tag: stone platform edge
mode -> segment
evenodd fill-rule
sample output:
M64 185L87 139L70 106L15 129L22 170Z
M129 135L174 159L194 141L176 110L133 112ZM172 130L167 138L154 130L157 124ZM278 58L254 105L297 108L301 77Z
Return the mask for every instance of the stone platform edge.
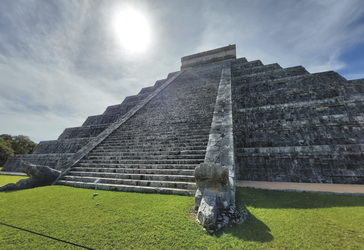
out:
M304 192L324 194L354 195L364 195L364 185L358 184L338 184L316 183L305 183L283 182L279 182L257 181L251 181L239 180L235 182L237 187L248 187L252 188L270 190L290 192Z
M187 56L181 58L181 70L187 69L213 63L226 61L229 60L236 59L236 45L230 45L224 47L199 53Z
M20 172L10 172L0 171L0 175L4 175L15 176L28 176L24 173Z

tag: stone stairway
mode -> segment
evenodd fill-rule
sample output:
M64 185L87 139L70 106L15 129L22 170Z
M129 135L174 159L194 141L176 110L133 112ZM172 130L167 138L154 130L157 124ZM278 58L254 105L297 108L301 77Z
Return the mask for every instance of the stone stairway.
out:
M95 179L101 179L98 188L102 189L124 191L149 192L154 192L189 195L195 190L194 173L194 168L204 161L207 139L208 130L190 130L177 136L172 133L142 135L132 136L134 134L138 134L139 131L132 130L119 137L117 133L109 137L107 142L102 143L85 158L75 167L74 166L66 177L58 183L62 184L83 187L94 187L93 183Z
M204 161L208 139L222 66L217 64L186 70L133 116L113 132L74 166L70 170L57 184L86 188L95 188L94 181L99 178L98 189L118 191L188 195L194 194L196 187L194 177L194 169Z

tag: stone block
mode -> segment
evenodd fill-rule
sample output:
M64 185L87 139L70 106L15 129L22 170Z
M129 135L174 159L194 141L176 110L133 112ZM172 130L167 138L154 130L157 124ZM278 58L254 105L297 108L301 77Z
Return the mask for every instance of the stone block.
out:
M210 163L201 163L195 170L195 177L197 185L205 186L207 183L212 187L216 187L216 188L227 185L229 182L229 172L228 168L224 167L223 168L220 164Z
M212 233L215 231L217 223L217 214L216 197L214 196L204 196L201 201L197 214L197 219L202 226L209 232Z

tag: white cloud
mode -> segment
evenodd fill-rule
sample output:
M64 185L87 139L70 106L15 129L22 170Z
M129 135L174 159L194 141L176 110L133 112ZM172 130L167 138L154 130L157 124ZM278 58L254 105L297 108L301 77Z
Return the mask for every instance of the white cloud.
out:
M204 32L203 46L210 43L212 47L236 42L239 56L246 57L250 60L260 59L265 63L279 62L284 67L298 65L303 65L313 72L328 70L338 70L345 66L344 62L340 61L341 54L349 47L364 41L364 24L353 26L354 22L362 16L364 12L363 1L331 1L234 1L206 2L207 6L204 16L208 25Z
M153 42L148 53L138 57L126 56L118 45L113 33L111 15L119 4L119 1L58 1L54 2L28 1L11 1L0 10L0 104L0 133L25 134L38 141L54 139L67 127L80 126L87 116L101 113L110 105L121 103L126 96L137 94L143 87L152 86L156 80L166 78L168 73L179 70L181 57L187 55L236 43L239 57L245 57L249 60L261 59L265 64L277 62L284 67L302 65L312 72L335 70L350 66L349 62L342 61L341 56L346 49L364 41L364 24L357 21L364 16L363 2L359 0L285 1L270 0L242 1L207 1L128 1L127 3L148 12L148 17L154 30ZM350 72L350 76L357 76L362 73Z

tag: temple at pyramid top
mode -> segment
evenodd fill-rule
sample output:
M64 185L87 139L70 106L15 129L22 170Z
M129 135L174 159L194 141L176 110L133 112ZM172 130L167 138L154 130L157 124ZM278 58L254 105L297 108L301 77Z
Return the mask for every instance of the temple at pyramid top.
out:
M236 46L234 45L230 45L225 47L224 47L199 53L187 56L181 58L181 70L192 68L197 66L201 66L207 64L221 62L228 60L236 59Z

